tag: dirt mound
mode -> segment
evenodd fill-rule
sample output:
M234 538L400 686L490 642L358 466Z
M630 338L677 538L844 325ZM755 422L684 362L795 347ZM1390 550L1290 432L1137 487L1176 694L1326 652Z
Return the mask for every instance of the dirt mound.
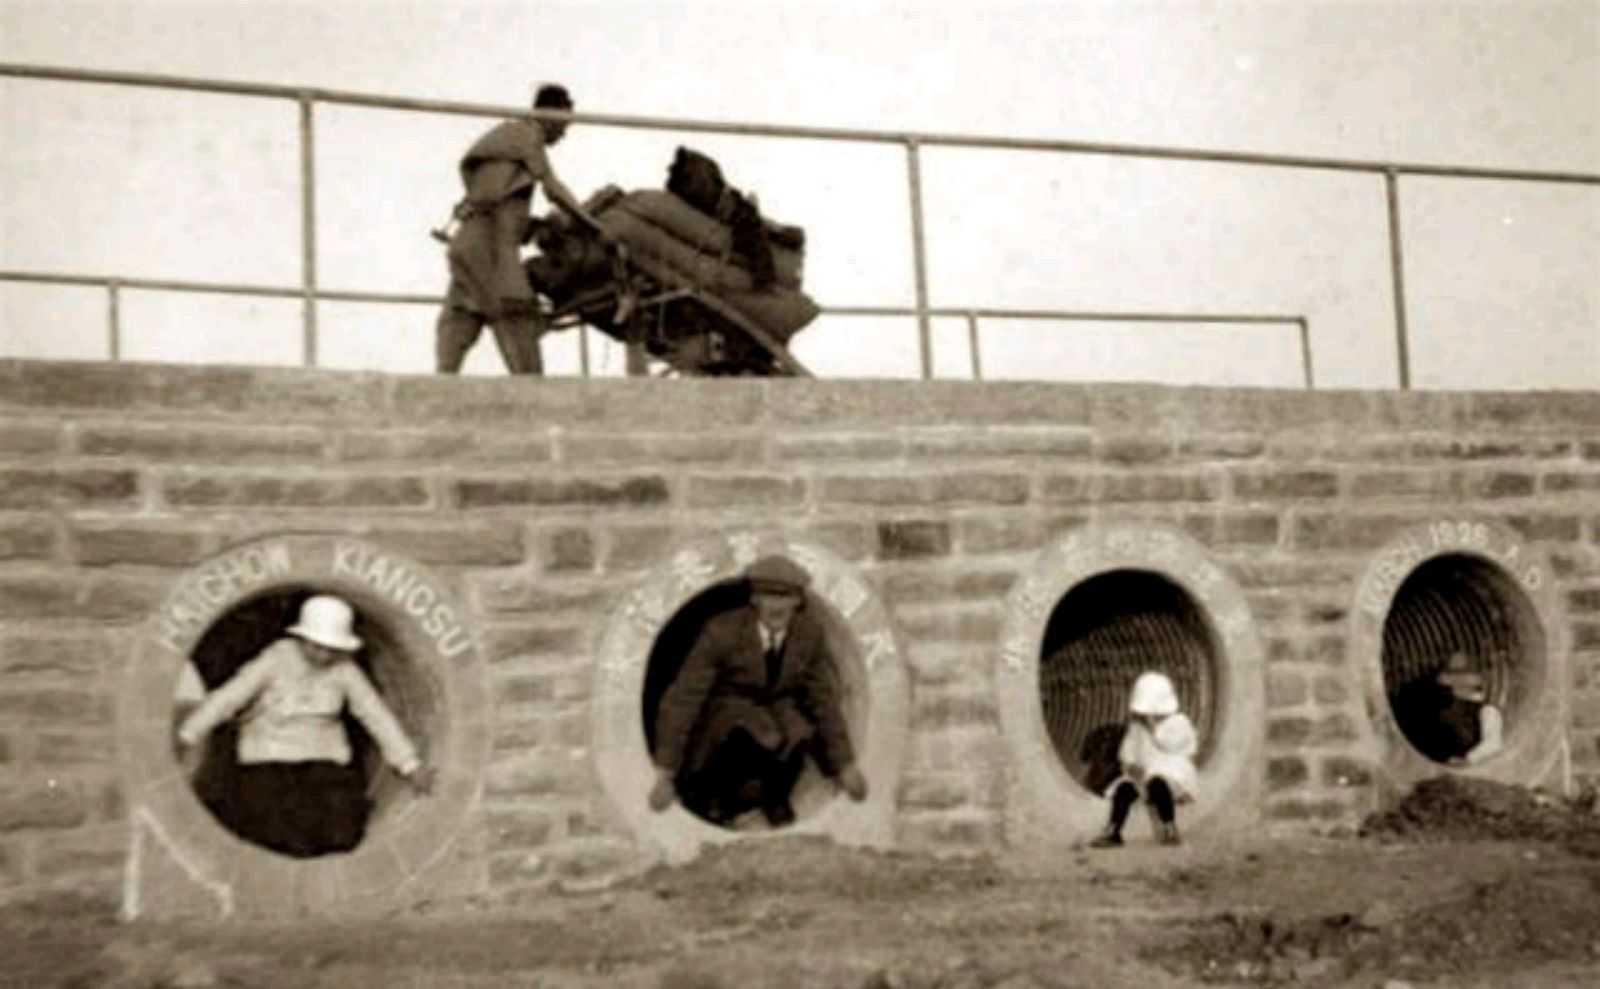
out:
M1593 910L1594 897L1600 892L1600 873L1551 870L1540 874L1509 876L1474 884L1459 897L1408 911L1378 900L1359 914L1344 913L1295 919L1227 912L1191 926L1188 937L1147 951L1145 956L1168 969L1213 982L1271 985L1328 983L1362 974L1428 979L1494 969L1512 970L1525 961L1600 960L1600 915Z
M1474 973L1515 971L1522 966L1568 960L1584 966L1600 960L1600 915L1593 908L1600 891L1600 824L1592 798L1566 801L1531 789L1476 779L1442 776L1420 782L1394 809L1368 817L1360 834L1393 846L1373 855L1377 874L1389 873L1388 884L1371 883L1370 899L1282 901L1280 907L1217 912L1185 924L1181 937L1152 945L1144 956L1169 971L1204 982L1267 985L1345 984L1345 980L1415 979L1453 984ZM1441 855L1439 873L1423 880L1395 855ZM1406 852L1405 845L1436 847L1438 851Z
M1591 791L1578 800L1559 799L1539 791L1485 780L1442 775L1419 782L1395 809L1368 817L1360 832L1367 837L1416 841L1439 840L1525 840L1563 843L1575 854L1600 859L1600 817L1594 813L1595 798Z

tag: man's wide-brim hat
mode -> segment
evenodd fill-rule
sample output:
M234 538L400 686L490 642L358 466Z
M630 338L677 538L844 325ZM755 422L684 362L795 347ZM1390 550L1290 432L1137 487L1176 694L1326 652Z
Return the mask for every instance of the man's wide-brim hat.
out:
M328 648L350 652L358 651L364 643L353 632L354 614L353 608L343 599L329 595L318 595L307 599L302 606L297 623L286 630L290 633L308 641Z
M753 593L785 594L802 595L810 582L810 575L805 569L786 557L779 555L770 555L757 560L746 569L745 576Z

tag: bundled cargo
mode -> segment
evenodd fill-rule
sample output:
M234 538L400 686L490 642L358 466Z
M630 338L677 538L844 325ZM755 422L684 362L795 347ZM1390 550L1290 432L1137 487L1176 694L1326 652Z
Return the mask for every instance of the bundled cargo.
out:
M762 219L754 201L721 183L720 172L709 159L680 147L667 185L676 191L601 189L584 206L623 247L620 257L607 252L595 237L559 213L535 222L534 237L542 252L526 264L534 288L554 301L557 316L585 322L621 342L636 343L683 374L805 374L804 368L787 352L786 343L818 315L819 307L801 291L805 248L803 230Z
M734 253L732 229L696 209L668 191L640 190L625 194L616 189L613 198L594 205L597 217L635 252L652 255L719 291L749 292L771 287L758 284L749 258ZM799 248L769 242L774 274L772 285L799 290L803 264L803 237Z

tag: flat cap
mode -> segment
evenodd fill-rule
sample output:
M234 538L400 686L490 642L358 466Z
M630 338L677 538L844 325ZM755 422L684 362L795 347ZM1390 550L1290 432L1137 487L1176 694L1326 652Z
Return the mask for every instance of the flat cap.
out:
M745 576L754 591L769 590L782 592L801 593L810 583L810 574L793 561L783 555L770 555L754 561L746 570Z

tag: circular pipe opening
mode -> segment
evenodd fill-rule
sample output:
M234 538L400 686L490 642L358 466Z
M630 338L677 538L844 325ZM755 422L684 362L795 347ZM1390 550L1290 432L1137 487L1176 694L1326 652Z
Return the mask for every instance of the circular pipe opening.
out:
M1415 568L1398 587L1384 621L1382 633L1382 669L1390 708L1406 741L1423 756L1439 763L1466 753L1454 750L1459 742L1439 730L1441 710L1448 700L1434 679L1453 653L1461 653L1485 677L1487 701L1502 710L1508 746L1525 712L1541 691L1546 647L1532 604L1507 572L1483 559L1463 554L1450 554L1430 559Z
M733 530L686 541L664 552L658 565L645 572L633 586L620 588L613 619L605 627L595 668L595 697L590 710L595 763L604 792L642 848L668 862L687 863L709 846L795 833L823 836L844 846L888 847L895 843L898 785L910 733L909 676L886 605L858 569L823 545L775 531ZM821 793L802 792L791 802L797 821L787 829L749 834L714 825L677 804L658 813L647 800L656 780L652 713L671 674L663 667L681 658L688 645L680 628L699 630L711 614L742 599L726 587L741 580L753 560L780 553L803 567L812 578L806 595L837 662L846 723L858 767L869 784L865 801L835 798L832 781L821 781ZM675 624L672 649L661 641L668 624ZM709 601L694 603L710 591Z
M1045 725L1058 758L1071 776L1091 792L1101 792L1119 773L1117 752L1126 719L1130 689L1139 672L1161 671L1172 679L1185 712L1194 723L1201 742L1196 764L1204 766L1214 740L1218 689L1218 651L1215 637L1200 607L1182 587L1151 571L1124 569L1101 573L1073 586L1052 610L1041 646L1038 683Z
M640 714L648 749L653 761L656 748L656 727L662 697L675 679L706 623L726 613L750 606L747 581L737 578L716 583L695 595L672 615L655 638L647 663L640 700ZM867 736L868 719L867 675L854 640L843 617L815 593L806 592L803 609L818 619L835 662L842 711L854 746L859 750ZM815 815L836 796L834 788L822 775L814 759L808 756L790 798L798 822ZM712 823L706 816L688 805L684 807L701 820Z
M285 630L296 621L302 602L326 589L301 586L273 588L243 600L220 616L203 632L190 655L190 664L208 692L221 687L247 662L287 634ZM396 635L358 601L345 595L356 608L355 634L364 642L355 659L420 751L427 752L427 740L441 731L441 690L417 664L408 661ZM240 838L265 847L259 836L263 818L272 809L252 806L241 790L237 756L238 716L215 728L201 748L199 762L190 776L190 786L213 817ZM362 783L365 804L359 825L367 837L415 797L395 773L386 771L380 750L357 718L346 710L340 719L350 741L353 771ZM174 728L195 706L180 686L174 706Z

